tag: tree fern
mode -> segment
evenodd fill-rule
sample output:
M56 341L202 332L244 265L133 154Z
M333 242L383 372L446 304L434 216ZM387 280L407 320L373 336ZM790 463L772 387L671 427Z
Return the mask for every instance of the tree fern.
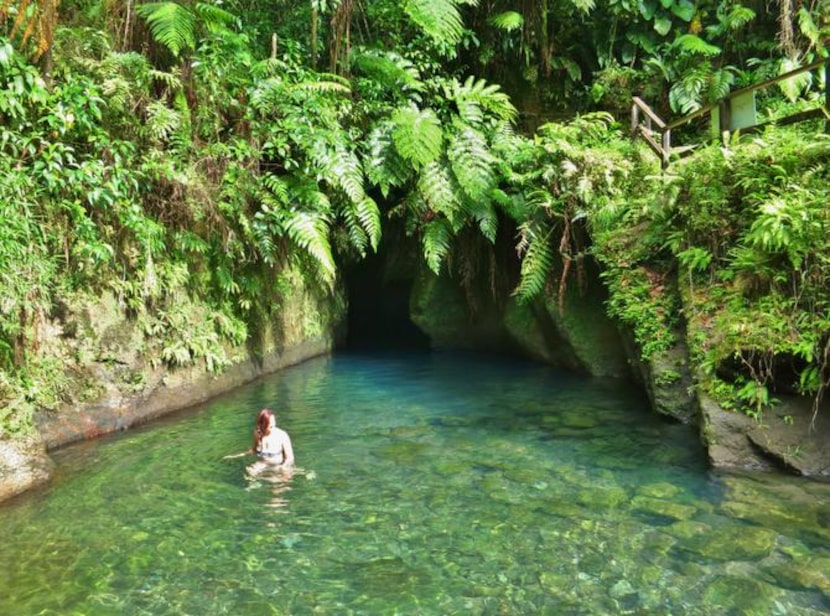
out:
M423 227L422 244L423 253L425 257L427 265L436 275L440 273L441 265L449 252L453 235L451 230L447 221L439 218L429 222Z
M415 107L400 108L393 114L392 119L394 126L392 133L392 139L396 149L401 156L417 167L421 167L435 160L441 152L443 143L443 132L440 121L434 112L430 109L420 110Z
M448 44L455 44L460 41L463 30L463 24L458 8L458 2L454 0L405 0L403 9L420 28L437 43Z
M178 57L183 50L195 49L196 43L197 15L187 7L175 2L170 1L166 2L152 2L136 6L136 12L146 20L155 39L169 50L173 55Z

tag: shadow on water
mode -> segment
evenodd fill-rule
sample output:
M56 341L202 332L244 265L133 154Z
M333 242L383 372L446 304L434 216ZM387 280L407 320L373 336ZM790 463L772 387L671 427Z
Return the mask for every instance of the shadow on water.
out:
M573 377L527 362L461 354L401 352L350 352L306 362L199 407L134 430L56 452L59 476L49 487L0 508L0 613L7 614L693 614L824 614L830 607L830 485L775 475L715 473L708 468L695 430L652 417L640 392L626 383ZM222 460L223 455L247 448L256 411L264 405L276 409L279 424L291 433L300 469L291 476L251 473L251 459Z

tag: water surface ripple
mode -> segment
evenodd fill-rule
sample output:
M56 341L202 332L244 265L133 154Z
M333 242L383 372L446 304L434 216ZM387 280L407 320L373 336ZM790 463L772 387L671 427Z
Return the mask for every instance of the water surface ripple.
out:
M519 614L812 615L830 612L830 485L784 476L710 472L693 429L651 416L643 398L630 384L570 376L538 365L506 359L442 353L340 354L304 363L201 406L134 430L57 451L58 475L48 487L0 506L0 613L7 615L70 615ZM293 439L300 470L288 483L247 476L245 459L222 460L223 455L247 448L254 415L263 405L273 408Z

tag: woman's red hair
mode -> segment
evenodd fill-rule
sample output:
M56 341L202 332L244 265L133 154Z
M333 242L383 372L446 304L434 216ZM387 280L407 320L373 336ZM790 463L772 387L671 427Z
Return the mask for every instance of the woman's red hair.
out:
M269 433L270 425L270 418L274 416L274 412L270 409L264 408L258 414L256 422L256 430L260 439L264 436Z

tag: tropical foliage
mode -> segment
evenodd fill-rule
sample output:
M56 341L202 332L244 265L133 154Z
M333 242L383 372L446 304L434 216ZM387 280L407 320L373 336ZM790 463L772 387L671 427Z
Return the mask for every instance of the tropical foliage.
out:
M378 251L388 219L395 217L419 244L425 265L437 274L458 273L467 281L486 250L509 238L518 272L513 291L521 301L554 296L562 303L570 280L580 280L589 257L604 263L610 313L631 326L645 356L673 343L682 326L679 291L696 307L688 323L712 335L694 349L714 379L732 375L738 400L766 403L782 382L781 359L790 357L799 391L821 393L826 382L826 312L822 202L826 199L823 141L799 159L805 139L769 133L763 147L705 152L675 175L651 176L656 170L621 133L613 115L593 108L622 113L632 92L648 92L664 110L690 111L739 85L827 55L827 0L768 8L763 3L663 1L597 3L581 0L508 3L467 0L283 1L0 0L0 392L3 432L29 430L35 408L57 408L72 388L66 373L39 346L42 331L74 296L112 294L123 314L140 324L149 361L219 371L227 361L227 347L251 340L290 298L296 277L331 298L342 283L343 266ZM789 84L780 101L814 97L821 83ZM765 322L752 317L762 308L771 319L740 339L730 332ZM552 109L567 111L570 122L547 122ZM523 97L527 83L544 94L540 100ZM764 147L781 163L764 163Z
M595 235L597 254L606 266L605 274L611 293L611 311L630 324L645 352L668 348L685 329L702 387L725 407L739 409L757 417L773 403L776 395L797 393L813 395L817 410L827 384L830 331L828 312L827 226L828 168L830 141L824 137L772 128L756 139L726 147L712 146L672 172L643 184L640 197L619 203L613 224Z

